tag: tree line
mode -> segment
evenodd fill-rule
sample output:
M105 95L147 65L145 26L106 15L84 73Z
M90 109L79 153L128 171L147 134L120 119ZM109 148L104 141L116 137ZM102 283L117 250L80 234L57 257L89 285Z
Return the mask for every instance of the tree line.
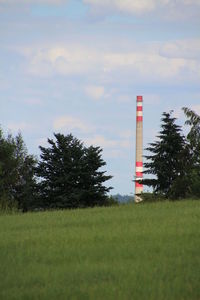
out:
M54 139L48 139L48 147L39 146L41 153L39 161L33 155L29 155L21 134L14 137L10 134L6 137L0 128L0 209L7 210L14 207L24 212L31 210L56 209L100 206L105 205L109 205L111 200L107 194L111 189L111 187L105 187L104 183L113 177L106 174L103 168L106 164L102 157L102 148L93 146L87 147L79 140L72 135L54 134Z
M107 164L102 158L102 148L92 146L86 147L83 142L78 139L71 134L65 135L58 133L54 134L54 139L48 139L48 147L39 147L41 152L39 161L35 156L28 154L26 146L20 133L14 137L10 134L6 136L0 128L0 210L16 208L24 212L31 210L58 209L102 206L113 204L116 199L107 196L112 187L106 187L104 183L113 177L106 174L104 168ZM161 120L161 129L155 142L150 143L146 149L148 152L145 158L145 169L144 174L153 175L149 178L143 179L142 184L152 187L153 191L152 195L161 196L165 199L176 199L188 197L200 197L200 116L190 109L183 108L186 118L186 123L189 127L189 133L184 135L183 130L180 126L176 124L177 119L172 116L172 111L163 113Z
M191 109L184 107L183 110L186 117L185 125L189 126L189 132L184 136L183 129L175 123L177 119L172 116L173 111L163 113L161 120L161 129L155 142L149 144L149 146L145 149L149 152L145 157L146 161L144 164L145 169L144 174L149 174L154 175L153 177L144 179L142 184L152 187L154 195L164 196L162 198L177 199L189 197L193 197L200 198L200 116Z

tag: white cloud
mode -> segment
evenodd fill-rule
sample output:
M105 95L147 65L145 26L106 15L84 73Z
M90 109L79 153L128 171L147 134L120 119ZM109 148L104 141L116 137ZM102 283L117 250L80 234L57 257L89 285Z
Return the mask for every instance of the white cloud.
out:
M91 138L89 138L85 139L85 142L89 145L99 146L103 148L112 148L117 146L118 144L119 143L115 140L108 139L103 136L104 135L96 135Z
M129 53L110 53L105 55L105 64L107 68L107 72L122 71L125 69L130 71L134 71L137 76L141 78L149 78L149 80L154 79L152 78L159 79L169 79L170 77L174 77L178 76L182 69L186 68L190 69L194 67L192 63L180 58L168 58L160 56L158 53L145 53L131 52Z
M141 80L152 82L166 82L171 84L188 81L193 81L198 82L200 79L200 58L198 55L200 48L200 44L199 40L186 40L182 41L176 41L169 43L160 43L144 46L137 45L137 49L133 44L128 47L126 51L118 51L113 47L112 43L100 51L98 47L88 47L81 44L54 45L50 45L46 47L34 47L17 50L27 57L27 68L30 73L37 76L42 76L46 77L58 74L65 76L79 75L90 76L88 79L95 79L102 83L111 82L121 82L126 79L126 81L134 80L134 82L141 82ZM103 85L86 86L85 92L91 97L98 99L103 96L109 98L109 94L105 92Z
M12 5L29 4L59 4L66 3L69 1L67 0L0 0L0 4Z
M116 10L127 13L140 13L148 11L152 11L155 7L156 1L154 0L128 0L83 0L84 3L89 4L94 8L105 9L112 10L110 9Z
M103 97L104 95L105 90L103 86L89 85L91 86L87 86L85 89L86 94L90 97L94 99L98 99L97 100Z
M47 48L37 48L32 51L29 49L23 49L24 55L30 58L30 64L29 69L32 74L40 75L39 74L46 76L51 74L58 73L64 75L82 74L86 72L92 72L98 64L98 56L97 58L98 53L93 49L86 48L79 44L80 45L55 46L51 46Z
M129 148L130 146L130 137L128 138L123 138L123 137L119 139L111 139L104 137L106 136L100 135L94 135L93 137L87 138L85 140L88 145L100 146L101 147L106 149L119 150L123 148Z
M156 14L156 17L161 16L165 18L172 18L176 19L181 17L182 18L188 17L191 19L199 17L198 9L200 4L200 0L82 0L83 4L90 6L90 11L95 14L113 14L117 13L130 14L142 15L143 14L152 13ZM69 0L0 0L0 8L6 6L10 8L12 6L19 9L19 6L24 5L24 7L31 5L29 4L56 5L63 5L69 2Z
M97 134L91 137L87 138L84 139L84 140L87 146L93 145L94 146L100 146L103 150L103 155L107 158L125 158L127 155L127 150L129 150L131 146L131 138L126 136L125 134L124 138L122 135L115 139L106 137L105 136L100 134Z
M187 14L187 7L189 6L193 6L195 7L200 5L200 1L198 0L83 0L83 2L89 5L90 5L94 12L100 11L113 12L118 12L132 14L142 14L165 9L165 16L166 14L166 10L168 15L179 15L181 10L182 15L183 14Z
M188 5L200 5L200 1L198 0L179 0L180 4L182 1L183 4Z
M53 125L54 130L58 131L61 130L65 130L68 132L70 132L72 130L78 130L82 132L87 132L91 131L91 126L90 126L85 122L77 118L70 116L60 116L54 120Z
M168 42L163 45L160 49L160 55L169 58L173 58L192 59L200 59L200 39L192 39L188 40L182 40L172 42Z

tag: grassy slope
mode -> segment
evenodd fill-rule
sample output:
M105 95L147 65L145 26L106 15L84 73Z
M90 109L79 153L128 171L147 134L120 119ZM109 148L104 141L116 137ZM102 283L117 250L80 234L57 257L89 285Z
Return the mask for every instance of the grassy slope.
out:
M191 300L200 299L200 201L182 201L184 202L150 204L144 205L125 205L120 207L88 209L82 210L50 212L8 216L0 216L0 299L57 299L160 299L186 299Z

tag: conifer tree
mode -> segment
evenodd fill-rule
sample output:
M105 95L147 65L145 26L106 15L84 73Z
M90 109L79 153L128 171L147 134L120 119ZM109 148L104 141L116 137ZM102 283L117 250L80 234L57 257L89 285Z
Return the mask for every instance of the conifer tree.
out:
M152 154L144 156L148 161L143 165L146 169L144 173L154 175L154 178L148 179L143 180L143 183L149 186L153 187L155 193L160 193L168 197L169 197L173 190L173 186L177 183L179 192L186 194L185 187L183 181L185 169L185 162L184 160L187 155L187 151L185 149L185 139L181 132L181 127L175 123L176 118L172 117L172 111L168 112L170 113L165 112L162 114L161 123L161 129L158 136L158 140L154 142L149 144L149 147L145 149Z
M81 141L74 137L70 134L66 136L59 134L54 134L55 140L51 139L48 139L49 147L40 147L41 153L41 159L36 170L39 179L38 188L39 186L40 203L41 207L50 208L72 208L107 204L106 203L107 198L106 193L111 189L104 186L103 183L112 177L107 175L100 169L106 164L101 157L102 150L98 147L92 147L86 148Z

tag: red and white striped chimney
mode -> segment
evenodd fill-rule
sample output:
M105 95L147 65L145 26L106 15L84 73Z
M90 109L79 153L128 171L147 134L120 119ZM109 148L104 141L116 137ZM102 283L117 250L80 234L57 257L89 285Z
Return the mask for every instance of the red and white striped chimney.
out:
M141 194L143 191L143 185L140 183L139 182L142 178L143 180L143 97L141 96L137 96L136 107L136 160L135 179L135 202L137 203L142 201Z

